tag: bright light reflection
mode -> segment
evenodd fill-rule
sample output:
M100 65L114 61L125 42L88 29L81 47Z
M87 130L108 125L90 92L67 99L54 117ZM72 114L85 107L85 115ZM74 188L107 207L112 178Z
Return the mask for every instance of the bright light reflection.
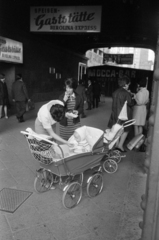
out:
M110 47L108 48L103 48L95 49L91 49L86 52L86 57L90 58L89 59L87 64L88 68L90 66L94 66L103 65L103 55L104 53L109 54L134 54L133 63L134 64L117 64L113 62L107 62L107 65L110 65L124 67L139 69L149 70L153 70L154 69L154 65L155 55L154 51L150 49L139 48L129 47Z

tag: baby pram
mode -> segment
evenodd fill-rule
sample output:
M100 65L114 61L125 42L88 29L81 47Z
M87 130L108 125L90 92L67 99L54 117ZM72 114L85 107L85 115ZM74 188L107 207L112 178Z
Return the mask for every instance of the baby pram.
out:
M109 133L106 128L106 133L104 135L104 139L103 141L108 147L107 157L112 159L116 161L116 163L118 163L122 160L120 159L124 157L127 155L120 154L122 153L118 150L115 150L115 147L117 142L124 131L124 128L134 124L135 122L134 118L123 123L122 125L117 123L113 126L113 130L111 134L110 130Z
M45 138L39 135L32 131L20 131L25 136L29 146L29 148L34 158L39 161L41 168L37 171L37 175L34 182L34 187L37 192L44 192L52 188L59 186L63 191L63 195L62 199L63 205L67 208L71 208L76 206L80 201L82 197L82 185L84 181L84 174L87 170L91 170L91 174L88 178L86 182L86 190L89 197L93 197L97 195L102 191L103 187L103 177L102 172L103 168L107 173L112 173L116 172L118 167L117 163L113 160L106 157L107 150L104 146L103 142L103 138L104 132L99 129L90 127L86 127L87 134L87 140L92 147L90 152L82 153L78 154L70 153L68 157L68 150L66 145L60 145Z
M127 111L127 102L126 100L119 114L117 122L113 125L111 129L107 129L105 130L104 139L104 143L108 146L108 150L107 157L113 159L118 163L122 160L120 159L126 156L127 155L120 154L122 153L118 150L115 150L115 147L117 142L123 133L124 132L124 128L129 127L127 126L134 125L135 123L135 119L128 120ZM122 124L120 123L123 122Z

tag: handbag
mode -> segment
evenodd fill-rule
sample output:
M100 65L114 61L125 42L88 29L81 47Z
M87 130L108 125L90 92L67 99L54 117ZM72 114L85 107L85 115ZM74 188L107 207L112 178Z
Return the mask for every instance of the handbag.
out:
M139 149L142 144L143 144L145 140L145 136L142 134L140 134L136 136L127 144L127 148L130 150L134 149L132 148Z
M31 100L27 102L28 107L28 111L31 110L35 109L35 105L33 101Z

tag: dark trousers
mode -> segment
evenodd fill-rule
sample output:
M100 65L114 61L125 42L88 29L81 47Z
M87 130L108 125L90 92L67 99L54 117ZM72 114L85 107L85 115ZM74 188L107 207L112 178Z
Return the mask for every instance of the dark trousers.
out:
M23 117L23 116L26 111L26 102L24 101L16 101L15 104L16 110L16 114L17 118L19 118Z
M81 117L85 116L84 109L84 102L83 100L82 107Z
M93 108L96 108L94 107L98 108L99 100L99 95L94 95L93 98Z
M93 108L92 107L92 98L91 97L87 97L88 110L89 109Z

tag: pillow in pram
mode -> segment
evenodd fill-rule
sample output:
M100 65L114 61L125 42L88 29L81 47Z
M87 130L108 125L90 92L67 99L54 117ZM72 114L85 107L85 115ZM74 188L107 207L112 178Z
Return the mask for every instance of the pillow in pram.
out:
M119 124L117 123L113 125L111 129L106 129L105 131L104 138L104 142L107 143L108 143L113 140L113 139L117 133L122 127L123 126Z

